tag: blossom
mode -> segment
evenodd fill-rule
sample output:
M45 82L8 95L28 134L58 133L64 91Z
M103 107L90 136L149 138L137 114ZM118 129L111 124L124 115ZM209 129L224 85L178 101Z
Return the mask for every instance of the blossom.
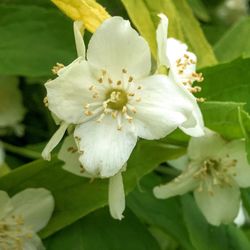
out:
M195 54L188 51L187 45L174 38L167 38L168 26L168 21L167 17L163 14L159 14L160 22L157 29L156 34L158 49L158 65L159 69L164 65L169 71L169 77L175 81L179 88L185 92L185 97L187 101L191 103L193 108L192 114L189 119L179 126L180 129L191 136L200 136L204 135L204 124L201 112L196 99L193 95L193 93L201 92L201 88L198 86L193 87L192 85L195 81L200 82L203 80L202 73L196 73L196 63L197 59ZM203 101L203 98L197 100Z
M188 146L188 153L187 153L189 161L187 166L179 176L172 181L164 185L160 186L154 188L154 193L156 197L162 199L183 194L190 191L194 191L194 197L198 206L208 222L214 225L218 225L222 223L231 223L236 216L239 210L240 200L240 188L250 187L250 167L248 163L245 148L245 144L243 140L234 140L230 142L226 141L219 135L211 131L207 130L205 136L191 139Z
M45 249L40 239L36 233L46 226L50 218L54 208L54 200L51 194L48 190L41 188L34 189L30 188L22 191L18 193L11 198L9 198L8 194L4 191L0 191L0 249L20 249L27 250L34 249L40 250Z
M158 139L164 137L186 121L192 110L192 105L182 97L183 93L166 75L149 75L151 68L150 50L146 41L130 26L129 22L119 17L114 17L105 21L93 35L89 43L86 60L83 40L77 31L79 22L74 25L78 50L82 53L77 59L68 66L59 70L57 78L46 83L48 108L62 121L62 129L59 129L59 136L53 141L57 143L57 138L61 138L68 124L75 124L74 135L80 154L79 160L89 174L104 178L112 176L119 172L128 159L139 137L147 139ZM48 159L49 153L47 149L43 155Z
M4 131L8 128L13 128L17 135L19 135L23 133L23 129L20 123L22 120L25 114L25 109L22 103L22 97L19 89L18 88L18 80L16 77L6 76L0 76L0 134L6 132Z

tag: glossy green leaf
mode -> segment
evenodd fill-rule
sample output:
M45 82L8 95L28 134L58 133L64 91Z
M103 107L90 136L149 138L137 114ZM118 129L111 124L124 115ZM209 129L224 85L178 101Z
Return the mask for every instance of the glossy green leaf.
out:
M181 207L177 198L173 198L164 200L160 200L155 198L152 192L153 187L159 184L159 178L153 175L149 175L143 179L140 185L140 188L138 188L131 193L129 195L127 200L129 208L143 221L147 224L160 229L164 232L170 235L186 249L194 249L191 244L187 230L186 230L182 215Z
M188 0L188 2L192 8L194 13L201 21L206 22L211 21L211 18L207 9L202 0Z
M250 57L250 19L249 17L242 19L238 22L224 34L220 40L215 44L214 49L216 55L219 61L225 62L230 61L237 58L241 56L246 57Z
M206 40L197 20L195 18L193 14L192 10L188 4L185 0L180 0L176 1L172 0L157 0L153 1L147 0L122 0L123 3L132 21L139 31L146 39L148 41L154 56L156 59L157 47L155 37L155 31L157 27L159 20L156 14L162 13L166 14L169 19L169 36L174 37L187 43L190 47L190 48L198 57L199 66L211 65L216 63L216 59L210 46Z
M23 166L13 171L0 179L0 189L6 190L11 195L28 187L44 187L50 190L55 197L56 205L54 214L48 226L42 232L42 237L46 237L51 234L72 223L91 212L103 206L107 205L108 185L108 180L95 179L94 181L71 174L61 169L62 163L55 159L50 162L39 160ZM123 174L125 187L127 193L131 191L136 185L140 178L154 169L160 163L170 159L175 158L184 153L186 149L180 148L176 148L170 147L165 144L154 141L145 141L141 140L138 144L133 153L128 163L127 171Z
M250 111L250 71L249 72L250 64L250 58L246 59L240 58L234 61L206 68L202 70L205 79L202 85L202 96L206 98L209 102L210 101L231 102L229 101L245 103L244 107L245 111L241 108L239 108L238 113L238 119L241 131L246 140L246 148L248 155L248 159L250 163L250 144L249 140L250 132L250 117L248 114ZM239 135L240 131L237 129L232 127L232 134L237 130Z
M183 213L186 226L190 236L191 241L194 246L197 250L212 250L210 249L217 250L226 249L231 250L229 249L245 250L250 249L250 244L245 236L241 230L232 225L226 226L218 226L220 227L213 226L207 223L205 219L202 215L194 201L191 195L184 195L181 199L183 209Z
M202 69L204 77L204 82L202 82L202 89L201 96L205 97L209 101L235 102L246 103L246 111L250 112L250 69L250 59L244 59L240 58L232 62L218 65Z
M239 112L243 110L244 104L240 103L228 102L206 102L202 104L201 105L201 109L204 117L205 123L206 126L211 129L221 134L225 138L230 140L234 139L243 138L244 136L239 118Z
M0 4L0 32L1 36L0 43L0 74L7 75L14 75L31 76L35 77L52 75L50 69L58 62L65 64L71 63L76 55L74 45L74 40L72 26L72 21L68 19L61 13L57 10L53 8L45 8L41 6L15 4Z
M160 249L156 241L148 231L147 229L128 208L125 214L125 218L121 221L118 221L111 218L108 209L101 209L87 216L50 237L46 241L46 250L51 250L102 250L160 250Z

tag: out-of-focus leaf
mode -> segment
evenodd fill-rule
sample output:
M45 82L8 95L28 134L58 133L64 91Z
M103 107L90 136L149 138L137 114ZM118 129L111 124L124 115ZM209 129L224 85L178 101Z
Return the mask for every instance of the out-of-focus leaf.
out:
M246 140L246 147L248 155L248 159L250 163L250 149L249 145L250 127L250 116L247 114L250 112L250 70L249 72L250 64L250 58L246 58L244 59L240 58L231 62L218 65L211 67L206 68L202 70L205 79L202 85L202 90L201 95L209 101L214 101L231 102L229 101L245 103L245 109L248 113L244 112L243 109L239 108L238 115L239 124L242 132L243 136ZM232 129L232 133L237 130Z
M40 6L48 8L49 7L53 7L53 4L48 0L35 0L37 1L31 0L1 0L1 4L8 4L25 5L33 5Z
M113 16L117 16L117 15L121 16L125 18L127 18L127 14L125 9L123 5L120 0L111 0L113 1L107 0L98 0L98 2L104 6L109 13Z
M222 23L203 23L202 26L203 31L209 43L213 46L217 43L228 29L228 26Z
M160 200L155 198L152 192L153 187L160 183L159 178L153 174L143 178L140 184L140 188L138 188L128 195L127 201L129 208L143 221L147 224L156 227L160 229L164 232L170 235L178 241L185 249L194 249L192 246L183 220L181 208L179 202L177 198L173 198L164 200Z
M225 250L235 250L233 249L245 250L250 249L250 244L241 230L232 225L227 226L223 225L218 227L213 226L208 223L199 210L194 200L191 195L185 195L180 198L176 197L164 200L158 200L153 196L152 191L153 187L160 184L161 180L152 174L143 178L141 182L140 188L130 193L128 197L128 205L133 212L143 221L150 226L157 227L169 235L170 235L180 243L181 247L185 249L202 250Z
M160 249L156 241L148 231L147 229L132 212L127 209L125 217L122 221L118 221L111 218L107 209L101 209L89 215L77 222L46 239L46 249L49 250L111 250L158 250Z
M244 59L240 58L236 60L229 63L222 64L202 69L204 77L204 82L202 82L202 89L201 96L206 98L208 102L209 101L235 102L246 103L246 111L250 112L250 69L250 59Z
M250 244L249 242L241 230L232 225L215 227L207 223L205 219L202 215L194 201L194 199L189 195L184 195L181 199L183 210L184 220L192 243L197 250L201 249L204 250L219 250L224 249L228 250L233 249L242 250L246 250L250 249Z
M219 133L225 138L229 140L243 138L244 136L239 119L239 111L243 110L244 104L240 103L228 102L207 102L203 104L201 104L201 109L204 117L205 123L206 126L215 131Z
M156 58L157 48L155 37L155 31L157 27L159 20L156 14L162 13L166 14L169 19L169 36L174 37L185 42L189 45L191 50L198 56L198 60L199 66L211 65L216 63L216 59L212 50L212 49L206 40L198 22L193 15L192 10L188 4L185 0L180 0L176 1L172 0L157 0L153 1L147 0L122 0L123 3L131 19L136 27L149 43L153 54Z
M1 36L0 43L0 74L7 75L17 75L38 77L41 76L46 76L51 74L50 69L58 62L65 64L70 63L76 56L74 45L72 22L61 13L55 9L51 8L46 8L39 6L14 4L0 4L0 32Z
M103 206L107 205L108 181L104 180L96 179L92 182L88 179L73 175L61 169L62 164L55 159L50 162L39 160L23 166L13 171L0 179L0 189L6 190L11 196L19 191L28 187L44 187L50 190L55 198L56 202L56 206L54 214L48 226L42 232L42 237L46 237L93 211ZM165 144L154 141L145 141L141 140L137 145L133 152L129 161L127 171L123 174L125 187L127 193L131 191L136 185L140 178L151 171L162 162L182 155L186 150L182 148L176 148L170 147Z
M215 53L219 61L225 62L230 61L237 58L241 56L246 57L250 57L250 19L249 17L242 19L238 22L224 34L222 38L215 44L214 49Z
M202 21L207 22L211 21L210 15L209 14L202 0L188 0L188 2L192 8L195 15Z

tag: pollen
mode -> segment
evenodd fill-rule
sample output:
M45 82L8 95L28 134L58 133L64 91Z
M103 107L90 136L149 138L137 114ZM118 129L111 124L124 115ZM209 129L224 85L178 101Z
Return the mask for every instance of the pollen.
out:
M231 168L235 168L237 161L235 160L226 160L209 158L209 159L204 160L201 167L193 176L193 178L198 179L200 182L199 186L197 190L197 191L202 192L206 189L210 195L211 195L215 194L213 190L214 186L218 186L222 188L228 186L232 186L232 176L235 176L236 174Z
M25 239L31 239L33 236L32 232L24 226L24 221L22 217L13 215L13 216L1 219L0 222L0 249L14 249L23 249L23 247Z
M64 65L60 63L56 63L55 67L54 65L52 69L53 70L51 70L53 74L57 75L60 70L65 67Z
M133 76L129 75L127 69L123 68L122 71L123 74L120 79L116 79L113 81L111 76L108 71L104 70L101 71L99 76L96 77L96 83L94 83L89 86L89 90L94 102L84 103L83 107L83 111L86 116L91 116L96 119L96 123L101 123L108 116L112 117L117 123L117 130L120 131L122 130L124 123L129 124L133 122L133 117L136 113L136 108L130 102L141 102L141 97L139 94L143 87L135 82L132 84L128 84L134 81ZM97 83L102 83L102 86L101 86ZM94 100L98 98L98 101Z

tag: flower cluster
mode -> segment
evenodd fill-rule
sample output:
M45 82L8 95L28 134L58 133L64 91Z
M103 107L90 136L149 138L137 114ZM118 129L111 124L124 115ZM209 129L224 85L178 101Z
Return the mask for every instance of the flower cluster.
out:
M61 139L69 125L74 125L73 137L69 138L71 145L67 150L74 153L74 164L65 164L70 167L71 171L79 175L90 176L97 178L110 178L110 188L109 197L111 214L116 218L121 219L124 206L124 195L121 172L125 170L127 161L139 137L150 140L163 138L178 127L188 134L194 136L203 135L203 120L195 98L189 91L195 89L191 87L194 80L202 80L200 75L195 72L195 56L188 52L186 46L177 41L167 40L163 31L167 29L165 25L166 17L162 17L162 21L157 31L157 39L159 43L159 59L159 68L167 59L172 64L163 64L171 69L169 75L157 73L151 75L151 59L149 46L145 40L131 27L129 22L124 20L120 17L112 17L103 22L93 35L89 43L87 52L85 52L85 46L82 36L82 23L77 20L74 24L74 31L78 58L68 66L58 64L53 70L59 77L46 83L47 95L45 102L49 109L60 121L61 125L44 150L42 155L46 159L50 159L50 152ZM163 51L162 47L166 47L171 45L183 48L177 57L173 57L169 50ZM115 211L112 207L119 207L121 211ZM80 158L77 164L76 157Z

